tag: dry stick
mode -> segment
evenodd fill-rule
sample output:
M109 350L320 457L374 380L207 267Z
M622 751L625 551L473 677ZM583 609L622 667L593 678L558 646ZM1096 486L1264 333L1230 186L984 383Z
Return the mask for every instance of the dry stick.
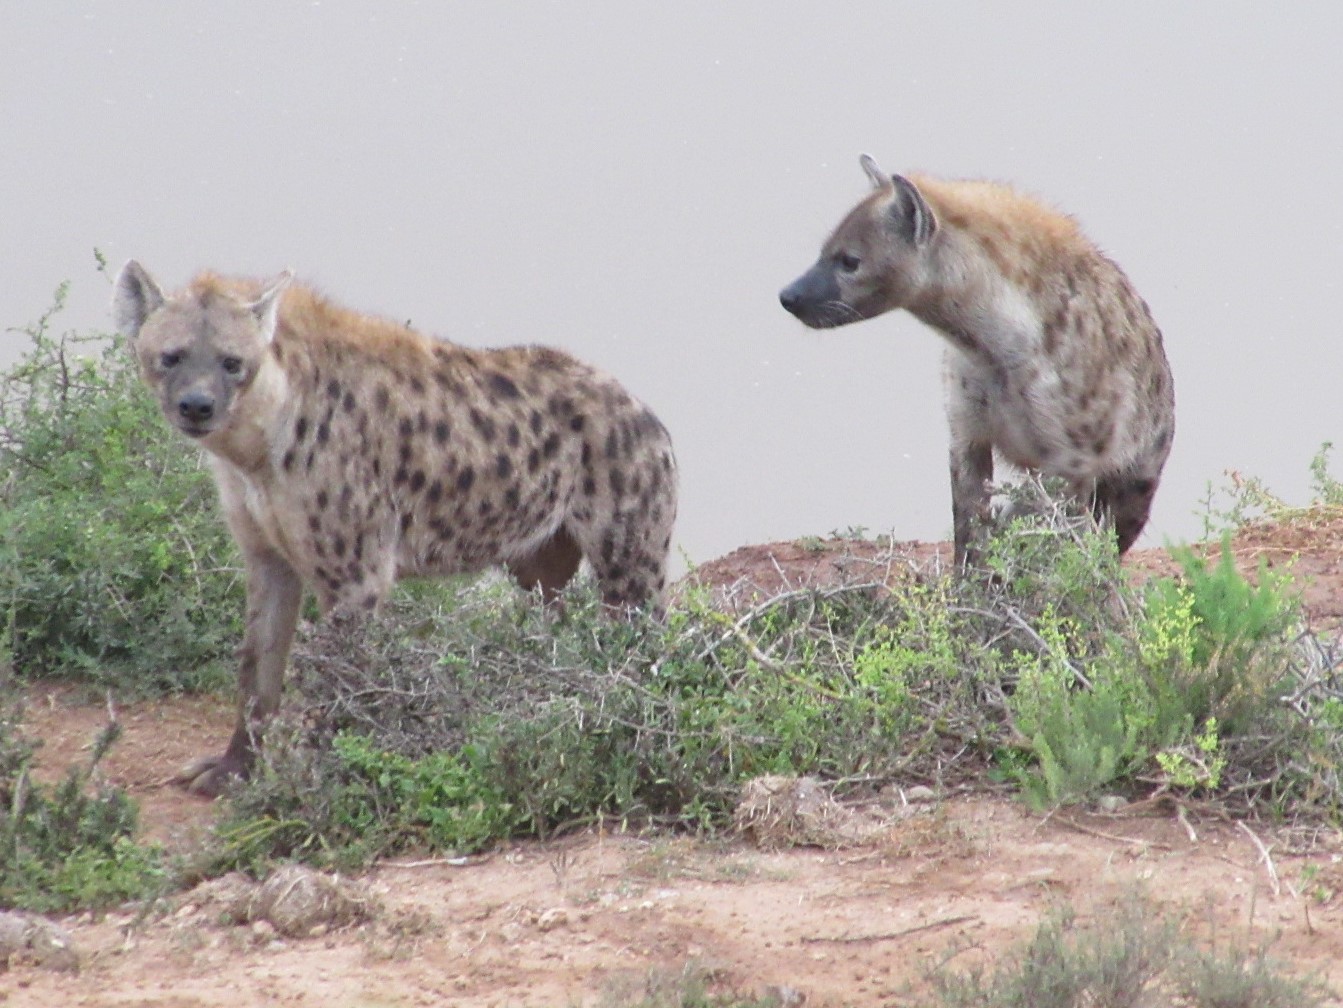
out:
M835 937L815 936L805 936L800 939L804 943L857 943L890 940L929 930L940 928L979 919L977 915L968 914L943 919L898 931L869 935Z
M1259 851L1272 885L1275 898L1280 897L1280 882L1273 862L1271 858L1269 849L1251 829L1242 820L1238 820L1237 824L1251 839Z
M454 867L468 867L483 863L489 858L455 857L444 857L405 862L381 862L380 866L385 868L414 869L444 865Z
M1176 815L1178 820L1185 829L1189 837L1191 843L1198 844L1198 837L1192 825L1188 820L1184 805L1177 803L1176 808Z
M1060 817L1059 822L1079 832L1103 839L1140 846L1148 846L1168 850L1172 849L1171 845L1158 841L1128 837L1108 833L1090 828L1070 819Z

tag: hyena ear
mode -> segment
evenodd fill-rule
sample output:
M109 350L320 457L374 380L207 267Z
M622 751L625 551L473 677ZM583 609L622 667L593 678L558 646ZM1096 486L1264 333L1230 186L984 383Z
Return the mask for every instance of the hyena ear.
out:
M875 189L893 189L892 177L884 174L870 154L862 153L860 157L860 165L871 181Z
M129 260L122 268L114 282L113 315L118 332L133 341L138 335L144 323L153 312L163 305L165 298L161 289L142 266L136 260Z
M280 297L293 279L293 270L285 270L269 283L260 296L248 305L260 325L265 342L269 342L273 339L277 321Z
M896 197L891 204L889 212L900 233L917 247L927 243L937 231L938 225L936 216L915 184L901 175L893 175L891 179Z

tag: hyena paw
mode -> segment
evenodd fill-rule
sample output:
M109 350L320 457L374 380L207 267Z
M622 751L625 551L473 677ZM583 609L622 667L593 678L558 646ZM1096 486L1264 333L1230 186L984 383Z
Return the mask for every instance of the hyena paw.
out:
M232 786L246 777L246 768L241 760L227 754L202 758L191 763L170 780L171 784L177 785L190 794L211 798L217 798Z

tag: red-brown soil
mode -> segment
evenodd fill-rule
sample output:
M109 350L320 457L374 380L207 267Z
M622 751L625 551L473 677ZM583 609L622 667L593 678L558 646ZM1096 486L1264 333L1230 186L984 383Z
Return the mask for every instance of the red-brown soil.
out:
M180 894L167 915L136 922L134 908L64 921L85 961L73 977L19 964L0 976L0 1001L14 1006L139 1005L179 1008L280 1004L338 1006L452 1005L466 1008L627 1004L651 974L673 975L692 962L725 991L803 993L806 1005L901 1005L900 986L949 954L964 965L1027 939L1050 906L1067 899L1086 917L1119 901L1136 884L1187 925L1253 941L1275 937L1274 953L1299 969L1317 971L1343 991L1343 843L1329 831L1309 835L1197 815L1177 820L1167 807L1134 806L1111 815L1066 811L1039 817L1012 800L952 795L903 808L899 791L892 793L889 826L859 847L762 851L744 839L708 842L680 837L590 833L555 843L513 843L480 859L380 865L364 879L382 908L371 923L314 937L282 940L257 927L220 925L208 907ZM183 698L125 705L116 712L125 734L105 761L105 774L141 802L146 833L173 846L189 844L212 821L213 805L183 795L162 783L177 767L227 737L233 712L227 699ZM810 541L743 548L697 569L693 578L726 593L747 584L769 591L851 580L882 580L909 555L920 563L946 562L946 546L894 544L850 541ZM1252 572L1261 559L1298 577L1311 625L1334 630L1343 622L1343 515L1302 524L1244 529L1232 543L1238 563ZM67 693L48 689L31 694L27 723L42 740L42 770L51 775L80 758L107 717L106 707L75 704ZM1170 568L1166 555L1152 550L1129 559L1136 577Z

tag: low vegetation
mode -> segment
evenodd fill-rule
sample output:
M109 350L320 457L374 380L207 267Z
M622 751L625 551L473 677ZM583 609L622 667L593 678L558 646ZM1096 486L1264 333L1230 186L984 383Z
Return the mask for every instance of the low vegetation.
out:
M554 610L492 579L406 585L376 620L325 622L305 631L295 652L291 713L273 727L259 773L233 796L210 856L215 871L238 866L260 874L282 859L352 867L401 849L472 852L512 835L550 835L599 820L707 831L727 828L742 782L764 774L819 776L843 797L892 783L1016 789L1038 807L1158 794L1240 815L1337 822L1342 797L1343 703L1336 647L1303 628L1291 581L1264 569L1248 582L1233 565L1228 544L1174 550L1181 572L1134 588L1120 570L1111 538L1030 482L1015 492L1014 519L989 541L983 573L964 579L891 561L898 577L772 594L683 585L664 621L607 619L592 588L579 586ZM31 352L0 378L0 647L19 679L58 677L126 695L229 683L241 605L240 572L198 458L165 430L120 345L53 333L56 308L30 328ZM29 779L31 746L10 720L0 726L0 904L47 909L93 906L144 894L166 883L160 854L134 841L135 809L123 795L97 788L93 768L113 736L99 739L92 762L49 791ZM1132 920L1098 944L1063 916L1047 922L1019 964L942 980L940 1004L1144 1004L1052 996L1054 963L1089 976L1167 969L1166 925ZM1236 960L1188 959L1178 972L1207 986L1257 982L1265 960L1245 951ZM1293 518L1258 484L1242 483L1234 518L1258 511ZM1341 507L1343 490L1328 474L1327 445L1313 467L1320 507ZM1188 1005L1309 1004L1262 989L1251 998L1186 996Z

